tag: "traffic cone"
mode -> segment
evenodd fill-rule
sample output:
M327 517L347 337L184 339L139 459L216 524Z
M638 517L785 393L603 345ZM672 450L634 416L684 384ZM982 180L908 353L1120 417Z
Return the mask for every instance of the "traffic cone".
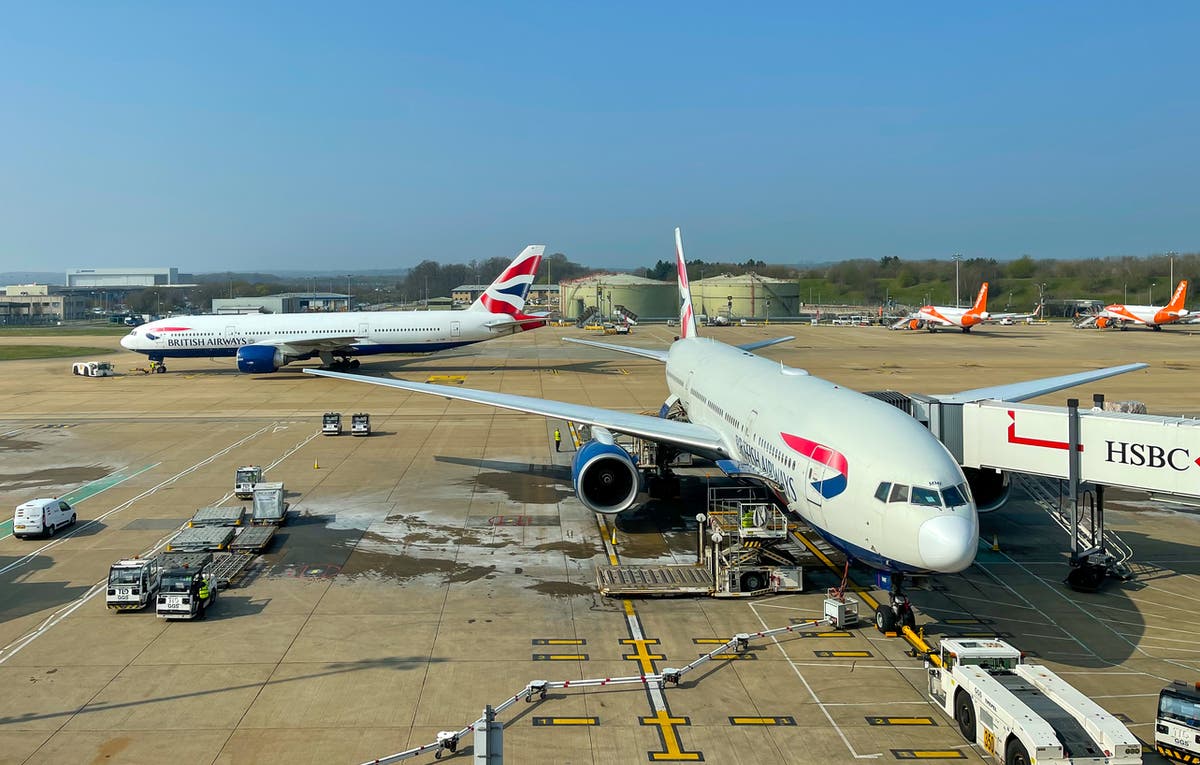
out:
M1000 552L1000 547L998 543L998 535L994 533L993 538L993 543L991 549L994 552Z
M313 470L317 470L319 469L319 465L317 461L318 460L314 460Z

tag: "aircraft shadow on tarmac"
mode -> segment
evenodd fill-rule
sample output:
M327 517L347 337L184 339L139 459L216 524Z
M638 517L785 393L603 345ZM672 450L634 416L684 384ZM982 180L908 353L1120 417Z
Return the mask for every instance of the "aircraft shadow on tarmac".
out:
M435 461L471 467L484 471L469 479L490 489L504 492L512 502L527 504L555 504L573 496L571 470L568 466L445 456L434 456Z
M334 662L325 664L323 670L290 677L275 677L263 683L247 683L203 690L192 691L133 701L94 703L80 708L74 705L68 709L40 714L29 713L18 715L0 716L0 726L27 723L38 720L64 719L94 713L133 708L160 703L202 698L232 691L259 689L366 670L392 669L398 671L424 671L430 663L441 663L448 660L427 656L393 657L350 662Z
M501 359L502 363L453 365L447 364L425 367L410 367L401 362L394 361L365 363L348 373L370 376L389 377L393 375L444 375L448 374L479 375L500 371L509 372L548 372L550 367L535 360L528 363L508 363ZM561 373L570 372L609 376L619 373L618 369L622 366L619 359L597 359L554 364L552 368ZM249 375L258 380L275 380L283 382L294 382L297 376L280 373L291 372L303 376L303 366L288 366L275 373ZM245 375L237 368L214 370L205 374ZM626 368L630 362L624 362ZM420 361L426 360L423 356ZM319 368L310 366L306 368Z

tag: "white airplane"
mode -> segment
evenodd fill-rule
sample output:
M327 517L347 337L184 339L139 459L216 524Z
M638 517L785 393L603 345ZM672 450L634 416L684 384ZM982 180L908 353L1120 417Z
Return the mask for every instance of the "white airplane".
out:
M1114 304L1107 305L1101 312L1095 315L1096 327L1103 328L1114 325L1124 330L1127 324L1139 324L1147 326L1157 331L1165 324L1179 322L1182 318L1186 323L1189 312L1185 307L1188 284L1187 280L1181 280L1171 300L1166 306L1161 308L1153 306Z
M1040 305L1033 313L989 313L987 309L988 282L984 282L973 305L966 309L955 307L928 305L921 307L917 312L902 318L891 325L890 329L926 329L934 333L938 328L949 327L957 328L968 334L973 326L988 322L1011 322L1035 317L1041 310Z
M531 397L305 369L308 373L374 384L591 425L592 439L578 449L572 464L573 487L582 504L597 513L616 514L635 504L643 477L632 456L614 442L613 431L656 442L664 465L672 460L661 452L688 452L712 460L729 476L763 485L786 507L853 559L891 575L890 602L876 610L876 625L885 632L915 619L903 589L904 576L960 572L974 562L978 541L977 503L965 474L945 447L915 419L887 403L751 353L757 349L792 339L787 337L734 346L697 335L680 236L676 228L678 282L682 304L679 339L665 351L578 340L571 341L664 362L669 397L657 417ZM954 397L955 402L991 399L1018 401L1146 366L1128 365L1029 382L968 391ZM658 488L677 488L677 479L659 468ZM668 419L667 414L682 410L686 420Z
M358 368L359 360L351 357L379 354L407 354L440 351L480 342L543 326L546 318L522 313L544 251L544 245L528 245L466 311L308 313L304 314L261 314L180 316L139 325L121 340L121 346L160 362L173 357L236 357L237 368L243 373L270 373L293 361L319 357L325 366L335 369Z

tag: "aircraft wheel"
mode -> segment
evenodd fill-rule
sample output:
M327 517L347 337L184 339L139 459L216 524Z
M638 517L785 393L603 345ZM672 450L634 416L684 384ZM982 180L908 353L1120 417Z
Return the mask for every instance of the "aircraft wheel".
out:
M349 365L351 369L358 369L360 366L360 360L356 359L351 360Z
M974 744L976 740L976 717L973 702L969 694L961 689L955 695L955 719L958 725L960 732L968 742Z
M910 629L915 630L916 626L915 618L915 614L910 606L903 614L901 620L901 625Z
M962 330L963 333L968 333L971 331L971 327L963 327Z
M896 615L890 606L881 604L876 608L875 615L875 622L878 630L883 633L895 631L896 623Z
M1027 750L1020 740L1012 738L1006 748L1005 759L1005 765L1030 765L1030 759Z

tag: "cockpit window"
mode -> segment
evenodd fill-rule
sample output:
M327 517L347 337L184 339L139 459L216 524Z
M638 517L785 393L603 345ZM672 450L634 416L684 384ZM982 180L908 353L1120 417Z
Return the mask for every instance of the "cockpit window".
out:
M879 485L875 493L875 498L882 502L887 502L891 484L887 482L881 482Z
M889 502L895 503L908 501L908 495L909 487L901 484L893 484L892 487Z
M913 487L912 492L911 500L913 504L924 506L937 507L941 507L941 499L937 490L918 487Z
M958 486L953 486L942 490L942 494L945 505L951 508L966 505L968 501Z

